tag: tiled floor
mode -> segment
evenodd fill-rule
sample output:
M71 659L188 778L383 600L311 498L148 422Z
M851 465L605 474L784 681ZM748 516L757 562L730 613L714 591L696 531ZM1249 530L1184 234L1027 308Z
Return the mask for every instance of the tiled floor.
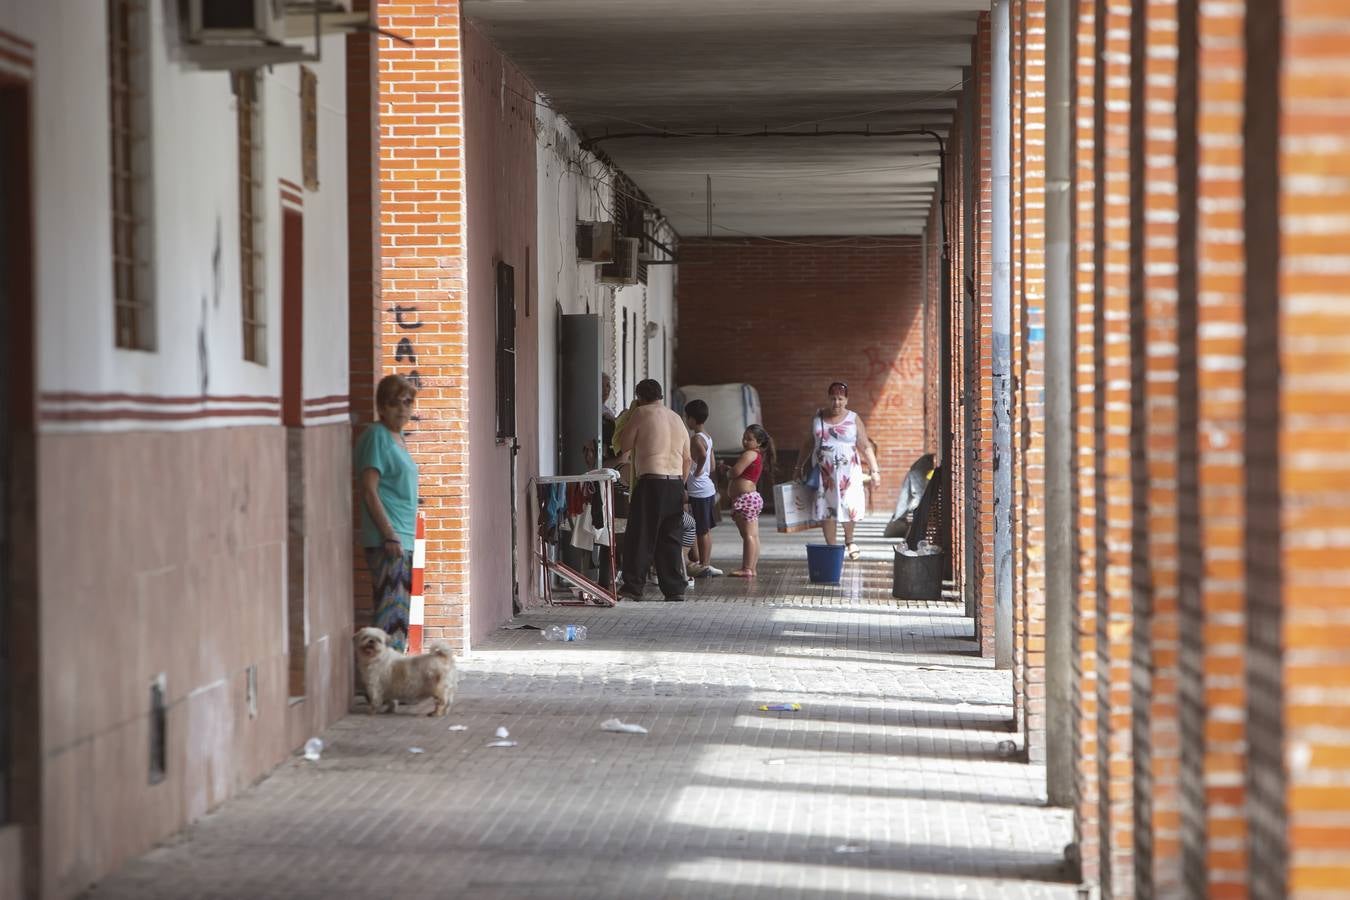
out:
M1072 832L1067 811L1044 808L1044 769L1006 757L1011 712L1009 679L974 654L970 623L953 603L909 604L889 599L889 548L869 538L869 560L852 564L839 588L806 585L801 537L767 534L763 575L754 584L728 578L701 580L686 604L625 602L615 609L567 608L531 612L514 625L577 622L588 625L588 641L561 645L544 642L536 630L503 630L464 661L460 697L445 721L411 715L346 717L323 736L328 746L319 762L292 759L259 785L94 889L95 898L414 897L1074 897L1060 862ZM648 727L646 736L605 733L599 724L612 716ZM487 748L498 726L507 727L517 747ZM719 528L718 560L738 552ZM761 704L800 703L799 712L763 711Z

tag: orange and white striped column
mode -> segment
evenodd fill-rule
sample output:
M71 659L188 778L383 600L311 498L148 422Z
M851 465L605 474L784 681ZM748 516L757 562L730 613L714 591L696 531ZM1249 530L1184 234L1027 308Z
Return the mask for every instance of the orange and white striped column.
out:
M425 613L424 590L424 575L426 555L425 515L419 510L416 520L410 595L408 642L407 652L411 655L420 654L423 648L423 632Z

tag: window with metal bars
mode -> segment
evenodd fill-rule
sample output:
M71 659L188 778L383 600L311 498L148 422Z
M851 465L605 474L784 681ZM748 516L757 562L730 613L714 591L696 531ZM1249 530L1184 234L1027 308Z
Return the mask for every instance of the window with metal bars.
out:
M150 197L150 156L148 40L148 18L144 0L107 0L107 17L112 249L112 268L116 347L143 350L154 350L154 298L151 248Z
M241 308L244 360L266 364L266 334L262 221L261 108L260 79L256 71L238 71L233 78L237 109L237 127Z

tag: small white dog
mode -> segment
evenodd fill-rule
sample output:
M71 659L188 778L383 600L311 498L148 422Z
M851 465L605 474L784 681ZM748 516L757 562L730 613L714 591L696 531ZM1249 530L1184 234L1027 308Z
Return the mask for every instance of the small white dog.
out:
M417 656L405 656L388 646L388 635L381 628L365 627L354 635L357 668L369 700L371 713L395 711L398 702L413 703L429 697L435 699L435 706L428 716L445 716L453 699L458 677L450 645L443 640L432 643L427 653Z

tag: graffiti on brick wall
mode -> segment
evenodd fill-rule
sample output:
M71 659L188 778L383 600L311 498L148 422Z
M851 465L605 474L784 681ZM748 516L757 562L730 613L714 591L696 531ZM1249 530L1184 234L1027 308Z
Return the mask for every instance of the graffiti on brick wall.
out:
M400 330L401 335L395 347L395 366L406 365L411 367L404 377L420 392L422 385L420 374L417 368L417 351L413 341L416 331L425 324L417 320L418 311L416 306L395 304L392 307L396 327ZM410 417L413 424L408 430L413 431L421 417L415 413Z
M923 384L924 366L921 353L898 352L894 344L865 346L861 348L865 363L864 376L858 381L872 399L876 410L892 410L913 404L912 389Z

